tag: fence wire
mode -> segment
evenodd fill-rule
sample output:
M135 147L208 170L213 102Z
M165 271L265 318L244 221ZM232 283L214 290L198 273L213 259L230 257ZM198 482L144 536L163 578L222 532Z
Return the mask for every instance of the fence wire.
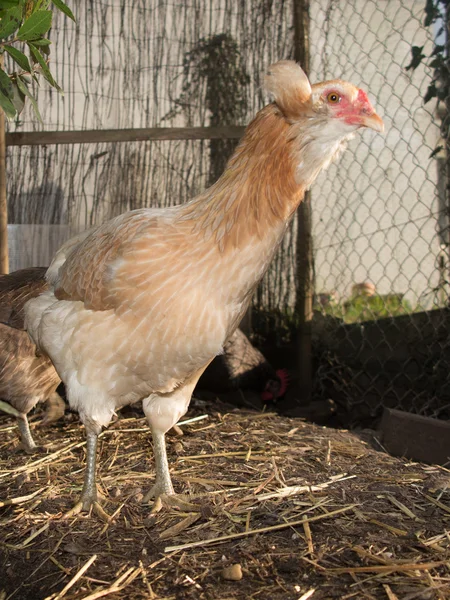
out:
M448 417L450 406L448 288L448 202L445 178L445 159L440 155L430 157L440 142L440 120L436 101L423 102L432 74L424 63L413 71L405 69L411 61L411 46L424 46L424 54L431 54L437 32L424 26L425 1L344 1L324 0L312 3L311 47L312 69L315 78L322 80L337 76L359 83L366 88L387 125L384 138L367 131L350 143L350 150L318 180L313 189L313 219L316 307L315 347L318 369L315 379L315 393L333 398L348 414L351 422L368 423L380 415L383 405L431 416Z
M437 32L424 25L425 0L310 0L311 81L342 78L366 89L386 124L386 136L359 132L342 158L321 175L312 190L315 306L313 325L315 369L314 396L332 398L353 422L369 422L387 405L429 415L448 416L450 401L448 294L448 204L444 156L430 156L440 141L440 119L436 103L422 101L433 73L424 65L407 72L413 44L430 53ZM71 1L77 20L76 26L57 13L51 35L53 43L52 71L65 92L64 97L43 86L37 95L44 123L40 125L28 108L10 130L15 131L197 126L220 124L245 125L267 100L261 89L262 77L270 62L293 56L293 1L249 0L196 0L186 3L119 0ZM143 206L164 206L184 202L205 188L221 168L232 146L221 141L181 141L18 147L8 148L8 187L12 269L48 262L58 246L74 233L124 211ZM295 219L254 300L256 333L264 335L276 327L276 343L290 342L296 325L296 223Z

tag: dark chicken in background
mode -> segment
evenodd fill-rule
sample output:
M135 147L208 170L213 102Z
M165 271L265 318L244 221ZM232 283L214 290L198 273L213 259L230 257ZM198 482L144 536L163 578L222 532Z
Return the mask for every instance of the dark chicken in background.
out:
M235 405L243 405L257 409L262 409L266 403L273 404L286 393L289 382L289 376L285 369L275 370L260 351L255 347L241 330L237 329L224 345L224 353L213 360L201 377L197 385L195 395L201 397L202 390L215 393L223 400Z
M37 448L30 431L27 414L37 403L47 401L48 405L45 417L41 424L48 424L60 418L64 412L64 401L56 392L60 379L48 356L36 354L36 347L24 329L24 304L48 288L45 278L46 267L35 267L0 276L0 410L16 416L24 449L28 452L34 452Z

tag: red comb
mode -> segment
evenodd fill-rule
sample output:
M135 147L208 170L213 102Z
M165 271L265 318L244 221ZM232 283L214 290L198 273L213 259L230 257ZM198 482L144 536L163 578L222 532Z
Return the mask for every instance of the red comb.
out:
M261 394L261 399L265 402L274 401L278 398L284 395L288 387L289 383L289 372L285 369L280 369L276 371L276 375L279 381L280 386L278 391L274 397L274 392L269 389L265 389Z
M363 104L370 103L369 99L366 93L366 92L361 89L358 90L358 94L357 96L359 101Z
M280 389L278 394L277 397L281 397L282 396L286 393L289 383L289 374L287 370L288 369L280 369L276 371L276 375L277 375L280 381Z

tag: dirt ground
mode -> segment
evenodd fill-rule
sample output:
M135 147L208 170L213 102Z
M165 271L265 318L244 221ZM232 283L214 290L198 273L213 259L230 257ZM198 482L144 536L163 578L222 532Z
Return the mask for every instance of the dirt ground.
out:
M94 514L65 518L81 489L84 464L84 432L74 414L47 430L38 428L39 412L32 419L35 437L46 447L43 454L28 456L20 450L15 422L7 416L0 416L0 600L93 600L100 598L137 600L142 598L230 600L235 599L374 599L401 600L450 598L450 470L391 457L367 441L370 436L331 429L268 413L250 412L195 400L185 420L195 419L181 426L184 435L168 435L169 458L175 489L183 494L175 505L166 504L155 514L141 500L155 478L150 435L140 414L118 418L101 437L99 457L99 487L105 498L102 506L112 518L106 521Z

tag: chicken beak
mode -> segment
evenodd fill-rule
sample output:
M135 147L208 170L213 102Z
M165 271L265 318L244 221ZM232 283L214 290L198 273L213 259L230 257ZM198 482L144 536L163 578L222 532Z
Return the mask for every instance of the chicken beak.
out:
M384 125L383 121L379 115L374 111L370 114L364 113L361 116L361 126L370 128L378 132L383 133L384 131Z

